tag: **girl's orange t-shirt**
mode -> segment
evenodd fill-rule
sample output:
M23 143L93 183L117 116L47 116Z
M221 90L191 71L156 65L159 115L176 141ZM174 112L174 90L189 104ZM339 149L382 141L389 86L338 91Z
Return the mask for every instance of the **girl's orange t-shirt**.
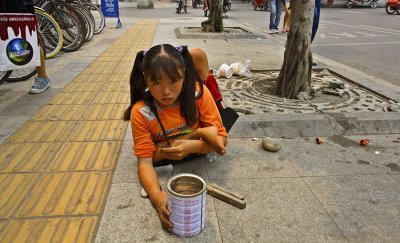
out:
M227 133L224 127L218 110L210 92L204 84L202 97L196 99L196 104L199 114L199 121L191 127L188 127L184 118L181 114L179 106L172 108L164 107L156 103L157 111L160 119L163 125L168 138L173 139L177 137L191 133L200 127L204 127L215 126L218 130L218 134L221 136L227 137ZM131 121L132 133L134 141L134 154L138 157L143 158L152 157L154 152L165 140L164 135L157 119L149 106L146 105L144 101L139 101L134 104L131 113ZM196 96L200 88L197 84Z

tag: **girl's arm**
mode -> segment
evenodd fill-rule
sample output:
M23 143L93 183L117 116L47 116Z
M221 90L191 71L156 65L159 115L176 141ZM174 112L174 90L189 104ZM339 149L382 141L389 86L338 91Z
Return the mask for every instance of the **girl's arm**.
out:
M226 137L220 136L218 134L218 129L212 126L200 128L195 131L191 133L171 141L171 147L167 148L157 148L153 155L153 161L156 162L160 161L164 159L175 160L179 160L184 158L190 154L194 153L201 154L206 154L215 151L220 155L224 155L226 151L225 148L228 142Z
M170 213L168 209L167 204L168 200L166 192L161 191L156 172L153 166L152 158L138 158L138 173L141 184L147 193L159 216L161 222L163 226L167 228L168 230L172 230L173 225L168 218Z

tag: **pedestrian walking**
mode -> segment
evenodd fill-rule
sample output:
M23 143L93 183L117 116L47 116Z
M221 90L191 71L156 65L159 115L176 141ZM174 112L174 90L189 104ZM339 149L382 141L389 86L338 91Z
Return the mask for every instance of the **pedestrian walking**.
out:
M281 15L284 4L284 0L269 0L270 12L270 17L269 32L270 34L274 34L279 33L278 29Z

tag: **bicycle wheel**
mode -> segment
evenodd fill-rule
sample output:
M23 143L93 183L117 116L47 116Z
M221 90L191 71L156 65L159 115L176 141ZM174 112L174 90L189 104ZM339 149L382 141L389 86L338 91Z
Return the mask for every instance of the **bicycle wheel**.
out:
M57 55L60 51L63 45L63 36L62 31L60 27L53 17L45 12L35 7L35 13L37 17L39 33L41 34L45 42L44 46L46 46L46 51L45 49L47 59L52 58Z
M94 4L86 2L83 2L83 5L89 10L93 17L95 22L95 27L94 34L98 34L98 33L102 32L105 26L105 19L104 15L100 9Z
M396 11L395 8L389 7L391 6L386 6L386 11L388 14L392 14Z
M89 11L83 6L77 5L72 5L77 12L81 15L82 19L84 19L84 23L87 29L85 41L90 41L94 35L95 26L95 22L93 17Z
M80 48L83 44L85 40L86 34L86 30L85 25L82 24L84 21L79 13L78 13L70 6L61 2L56 2L57 6L55 8L50 1L46 1L42 6L43 9L51 15L58 23L62 31L63 37L63 45L61 50L68 52L74 51Z
M30 78L36 74L38 72L37 71L36 67L27 67L29 68L24 68L12 70L11 74L7 77L6 81L9 82L13 82L24 81ZM45 43L44 39L40 33L38 33L38 37L39 45L45 53L46 49Z
M13 71L0 71L0 84L2 84L5 80L6 82L6 80L12 72Z

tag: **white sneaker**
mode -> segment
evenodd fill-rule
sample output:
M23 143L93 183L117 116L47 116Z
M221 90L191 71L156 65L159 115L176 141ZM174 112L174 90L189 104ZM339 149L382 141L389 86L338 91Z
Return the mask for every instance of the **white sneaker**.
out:
M275 34L279 33L279 30L277 29L272 30L274 31L274 35Z
M48 78L42 78L36 77L35 80L34 84L33 84L31 89L29 91L30 94L36 94L41 93L48 89L50 86L50 79Z
M269 29L269 34L274 34L276 32L272 29Z

